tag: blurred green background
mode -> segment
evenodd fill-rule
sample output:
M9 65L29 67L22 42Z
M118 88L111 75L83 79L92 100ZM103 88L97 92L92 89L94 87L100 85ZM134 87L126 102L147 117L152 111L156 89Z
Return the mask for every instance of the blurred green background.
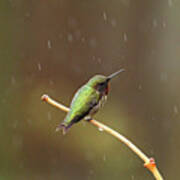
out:
M180 55L180 2L176 0L145 1L119 0L103 0L99 1L81 0L53 0L49 1L33 0L29 1L17 0L1 0L0 5L0 80L1 84L0 89L0 139L0 180L25 180L44 180L55 179L69 180L74 179L85 180L114 180L118 179L129 180L150 180L154 178L143 166L143 162L125 146L107 134L99 131L88 123L82 122L72 127L65 137L61 132L56 133L55 129L65 116L65 113L45 103L41 102L40 98L42 94L46 93L57 100L68 106L75 91L91 77L96 74L108 75L122 67L127 71L111 82L111 90L106 105L95 117L99 120L120 132L129 138L149 156L155 157L159 168L166 179L178 180L180 176L179 169L179 164L180 157L179 153L180 143L179 139L180 131L179 123L180 117L179 113L180 103L180 63L179 59Z

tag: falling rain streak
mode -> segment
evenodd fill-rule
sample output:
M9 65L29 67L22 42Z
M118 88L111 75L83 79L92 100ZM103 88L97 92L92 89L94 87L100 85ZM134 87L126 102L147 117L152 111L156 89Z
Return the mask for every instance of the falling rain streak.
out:
M47 41L48 49L51 49L52 48L52 44L50 40Z

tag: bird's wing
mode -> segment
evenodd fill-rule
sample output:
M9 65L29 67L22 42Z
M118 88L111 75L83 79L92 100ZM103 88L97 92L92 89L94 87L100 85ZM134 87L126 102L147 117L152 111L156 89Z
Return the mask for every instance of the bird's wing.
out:
M92 88L86 85L82 87L76 92L76 93L72 101L70 108L70 110L67 115L64 121L67 125L68 125L74 118L76 122L77 122L83 118L89 113L92 108L98 104L99 100L99 93Z

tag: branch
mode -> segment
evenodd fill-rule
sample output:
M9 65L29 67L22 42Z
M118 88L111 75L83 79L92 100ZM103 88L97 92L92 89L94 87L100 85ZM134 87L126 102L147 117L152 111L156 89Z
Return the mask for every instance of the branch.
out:
M144 167L148 169L154 176L156 180L163 180L163 178L160 173L158 169L157 168L154 158L149 158L137 147L130 141L125 137L119 133L107 126L93 119L89 121L86 121L92 124L100 129L101 129L114 137L127 146L140 158L144 161ZM47 95L44 95L40 98L44 101L50 104L63 111L67 112L70 110L67 107L59 103L52 99Z

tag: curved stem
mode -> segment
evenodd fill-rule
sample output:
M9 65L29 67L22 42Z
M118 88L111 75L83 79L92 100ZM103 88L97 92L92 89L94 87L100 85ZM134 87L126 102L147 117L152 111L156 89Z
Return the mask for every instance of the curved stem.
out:
M154 158L150 158L146 155L136 146L129 140L124 136L107 126L93 119L89 121L86 122L89 122L100 129L101 129L114 137L127 146L140 158L144 161L144 167L148 169L154 176L156 180L163 180L163 178L158 169L155 162ZM47 95L44 95L40 98L44 101L50 104L63 111L67 112L70 110L67 107L59 103L52 99Z

